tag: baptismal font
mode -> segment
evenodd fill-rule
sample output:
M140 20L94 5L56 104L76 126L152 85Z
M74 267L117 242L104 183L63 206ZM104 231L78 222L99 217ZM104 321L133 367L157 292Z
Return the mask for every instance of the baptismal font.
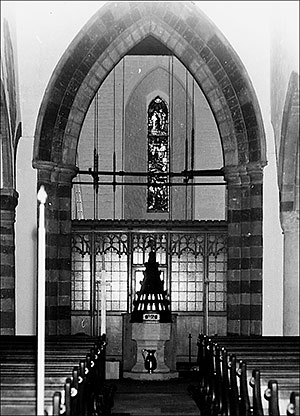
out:
M144 278L141 284L141 289L136 294L136 298L133 303L134 307L131 316L127 333L131 333L131 340L136 343L135 357L134 364L130 369L123 372L123 377L144 380L163 380L178 377L178 373L175 368L176 364L176 344L174 341L174 335L176 335L176 324L170 310L170 302L168 298L167 292L164 288L164 284L160 277L159 264L156 260L155 251L150 251L148 261L145 265ZM125 349L127 344L125 341L124 345Z

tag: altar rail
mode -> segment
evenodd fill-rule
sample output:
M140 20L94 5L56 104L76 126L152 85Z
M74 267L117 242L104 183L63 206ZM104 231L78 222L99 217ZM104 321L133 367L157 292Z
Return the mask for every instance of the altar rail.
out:
M298 371L298 385L293 380L291 385L298 390L290 392L289 402L284 405L285 409L280 408L279 401L279 391L276 376L268 381L266 386L261 387L261 372L259 368L253 368L249 375L249 371L247 368L247 361L243 358L237 361L236 354L228 353L227 348L216 342L201 333L197 341L198 349L197 365L194 369L198 371L198 384L188 386L188 392L195 401L199 409L201 416L261 416L268 415L272 416L293 415L299 415L299 348L298 351L298 366L295 359L293 365L295 365L294 371ZM274 351L277 349L280 356L280 347L274 345L269 351L271 365L275 366ZM253 351L253 355L259 356L259 349L263 350L263 346L253 338L251 347L255 347L259 343L261 347ZM285 353L283 348L284 359L289 365L289 356ZM264 398L267 404L263 405L262 398L262 389L264 392ZM287 381L290 373L286 372L285 375ZM299 338L295 346L299 345ZM282 371L286 371L282 365ZM249 386L247 381L249 378Z

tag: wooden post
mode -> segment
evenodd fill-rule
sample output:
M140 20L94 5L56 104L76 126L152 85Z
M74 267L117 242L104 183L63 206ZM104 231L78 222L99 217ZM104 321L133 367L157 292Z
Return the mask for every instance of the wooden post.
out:
M96 296L97 314L97 336L101 335L99 333L100 313L99 305L100 301L100 280L96 280Z
M104 253L102 256L102 262L101 281L101 331L100 335L106 334L106 285L105 266L105 262Z
M46 243L45 220L45 205L47 197L47 193L42 185L38 191L37 198L40 204L39 209L38 236L38 305L37 328L37 343L38 341L37 350L37 415L44 415L44 403L45 357L45 254L46 248L45 243Z
M204 246L205 244L204 253L205 253L204 258L204 270L203 289L203 330L205 335L209 335L209 271L208 250L208 235L205 235Z

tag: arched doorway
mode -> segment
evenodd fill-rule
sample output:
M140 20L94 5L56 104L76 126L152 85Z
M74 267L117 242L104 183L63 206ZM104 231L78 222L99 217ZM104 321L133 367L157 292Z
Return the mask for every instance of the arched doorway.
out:
M265 138L260 112L253 88L243 65L223 35L200 11L196 5L189 3L107 3L90 20L74 40L60 61L50 81L39 112L35 137L33 166L38 169L38 185L44 184L49 196L47 223L48 230L47 253L47 322L49 334L70 333L71 311L71 191L72 178L77 174L76 152L81 129L90 104L99 88L112 70L127 53L150 37L168 49L187 69L203 92L212 111L218 128L223 149L224 177L227 184L227 224L228 234L227 285L227 334L261 334L262 311L262 200L263 168L265 164Z

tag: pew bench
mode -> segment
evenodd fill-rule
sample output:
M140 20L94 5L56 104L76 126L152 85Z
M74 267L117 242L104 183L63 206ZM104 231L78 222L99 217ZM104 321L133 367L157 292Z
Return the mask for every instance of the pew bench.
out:
M61 415L68 416L109 416L113 407L116 387L105 383L106 379L105 369L106 361L106 340L104 334L86 356L84 360L80 360L78 366L75 366L70 374L66 379L62 389L57 391L53 395L53 402L52 407L48 407L47 412L50 415L57 416Z
M1 365L1 415L36 415L37 346L37 337L33 336L0 336ZM45 406L52 408L53 392L60 388L72 371L75 364L94 346L97 339L96 337L70 336L64 337L52 337L46 338L45 353Z
M299 413L299 371L297 380L294 385L288 383L290 375L287 371L282 373L283 377L281 381L285 382L289 389L280 391L280 385L275 378L270 379L266 381L262 379L260 369L256 368L248 368L248 364L244 357L237 359L236 355L228 352L226 347L220 345L204 335L200 333L197 344L198 348L197 364L198 366L198 381L196 385L190 385L188 389L189 393L195 401L200 411L200 416L260 416L269 415L278 416L288 414L289 408ZM288 393L289 397L282 401L282 393ZM295 387L295 391L291 392L291 387Z

